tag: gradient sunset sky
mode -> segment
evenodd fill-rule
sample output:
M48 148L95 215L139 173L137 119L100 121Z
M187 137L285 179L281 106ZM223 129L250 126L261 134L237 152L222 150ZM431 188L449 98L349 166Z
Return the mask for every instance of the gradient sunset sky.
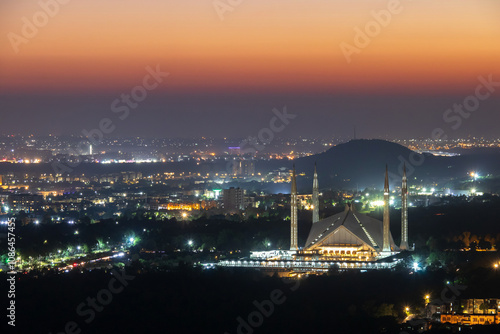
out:
M356 123L364 137L403 136L429 136L434 127L444 126L442 116L444 111L473 92L478 83L477 77L491 75L500 82L500 3L494 0L435 1L425 0L401 1L401 13L394 15L389 23L348 64L340 48L342 42L354 45L355 27L363 28L372 19L371 12L386 9L390 1L290 0L244 0L221 20L211 0L142 0L72 1L60 6L59 12L16 52L9 41L9 33L22 35L23 17L30 19L41 9L37 1L9 1L0 2L0 106L3 120L0 129L5 133L78 133L98 122L100 118L111 116L110 105L113 100L142 82L146 66L159 66L171 75L139 107L133 117L121 124L114 135L130 134L168 136L219 136L250 135L265 126L273 108L285 105L303 120L287 129L289 135L342 135ZM499 88L495 95L481 105L477 117L471 116L458 131L453 130L450 135L494 135L499 121ZM313 119L324 119L315 129Z

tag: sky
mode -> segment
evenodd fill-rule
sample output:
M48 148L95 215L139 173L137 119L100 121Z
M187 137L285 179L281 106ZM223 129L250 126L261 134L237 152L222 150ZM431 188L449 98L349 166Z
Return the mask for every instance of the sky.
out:
M205 0L142 0L75 1L67 0L17 1L6 0L0 3L0 129L3 133L74 134L97 127L103 118L110 118L117 127L109 136L249 136L270 125L274 108L286 109L297 117L280 134L286 136L346 136L357 126L359 137L430 137L434 128L442 128L451 136L498 136L500 86L454 129L443 117L447 109L473 95L481 77L500 81L500 3L495 0L403 0L399 1L359 0L352 2L337 0ZM169 72L122 121L111 106L115 100L144 84L145 77L150 75L146 68ZM51 15L42 14L45 6Z

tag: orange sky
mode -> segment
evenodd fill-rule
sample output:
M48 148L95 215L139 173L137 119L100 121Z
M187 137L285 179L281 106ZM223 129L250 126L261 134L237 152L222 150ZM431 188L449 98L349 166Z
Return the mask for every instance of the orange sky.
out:
M386 9L389 1L359 0L355 2L315 0L245 0L231 12L226 12L222 22L210 1L189 0L177 1L146 0L72 1L60 6L59 12L26 43L19 45L19 52L15 53L7 35L12 32L21 35L22 17L32 18L40 9L38 2L0 4L0 33L4 36L0 41L0 92L67 92L119 90L140 84L146 66L160 65L163 70L170 72L169 83L161 88L173 91L227 91L240 90L271 91L367 91L425 91L430 92L469 91L477 76L500 72L500 37L499 4L494 0L433 1L401 1L402 12L393 16L388 26L371 39L370 45L353 56L349 65L340 48L342 42L354 45L354 26L362 28L372 20L370 11Z

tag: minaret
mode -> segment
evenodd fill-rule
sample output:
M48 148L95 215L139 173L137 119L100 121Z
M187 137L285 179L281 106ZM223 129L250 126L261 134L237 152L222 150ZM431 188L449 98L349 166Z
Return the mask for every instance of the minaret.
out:
M312 220L313 224L319 221L319 187L316 163L315 164L314 174L313 187L312 199L313 209L313 218Z
M295 164L293 167L292 181L291 192L291 239L290 250L298 250L298 213L297 190L295 166Z
M388 168L386 164L386 170L384 188L384 202L383 225L383 247L382 251L387 252L391 252L390 239L390 227L389 212L390 192L389 187Z
M408 192L407 185L406 166L404 165L403 175L402 182L402 191L401 198L402 202L401 215L401 239L400 250L409 250L408 239Z

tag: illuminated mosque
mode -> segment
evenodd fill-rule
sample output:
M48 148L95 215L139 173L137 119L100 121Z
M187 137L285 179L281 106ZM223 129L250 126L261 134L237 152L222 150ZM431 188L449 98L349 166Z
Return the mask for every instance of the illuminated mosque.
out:
M411 251L408 240L408 192L406 172L406 167L403 172L401 192L401 242L399 248L395 243L390 231L389 209L390 199L388 172L386 166L384 189L383 220L381 221L357 212L353 203L347 204L344 211L321 220L319 218L319 186L316 166L314 171L312 200L313 212L313 223L304 247L299 247L298 240L298 197L295 167L292 172L291 203L290 250L277 250L258 252L252 252L249 260L231 261L224 261L218 265L233 267L249 267L281 272L285 272L297 274L304 273L317 273L326 272L333 266L341 270L348 269L364 270L393 268L400 261L394 257L402 251Z

